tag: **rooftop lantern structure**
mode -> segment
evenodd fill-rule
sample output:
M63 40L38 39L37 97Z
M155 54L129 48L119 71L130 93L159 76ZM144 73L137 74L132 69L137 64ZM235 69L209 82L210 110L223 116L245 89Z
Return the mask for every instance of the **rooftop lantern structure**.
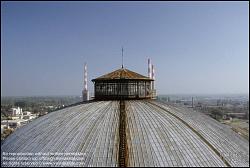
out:
M122 46L122 55L121 53L122 59L122 64L121 68L110 73L104 75L92 80L94 84L94 96L95 100L119 100L124 99L122 100L129 99L150 99L155 98L156 92L154 88L152 87L154 79L153 74L151 70L151 62L149 58L148 61L148 77L142 75L132 71L124 68L123 55L124 50Z
M95 99L98 100L110 100L129 99L149 99L154 97L154 90L152 90L151 85L151 84L154 80L151 78L142 75L124 68L123 67L119 69L92 80L93 83L94 81L94 89Z

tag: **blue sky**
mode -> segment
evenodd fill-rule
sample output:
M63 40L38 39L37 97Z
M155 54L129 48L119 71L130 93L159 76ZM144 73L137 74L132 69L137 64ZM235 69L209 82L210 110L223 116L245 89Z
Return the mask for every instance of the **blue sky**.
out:
M89 85L90 92L93 92L93 85L90 80L121 67L121 46L124 46L124 67L147 76L147 58L151 58L152 62L155 66L156 75L156 89L159 94L198 94L249 93L249 2L112 2L1 2L1 66L1 92L3 96L64 95L81 95L83 83L83 66L86 61L88 65Z

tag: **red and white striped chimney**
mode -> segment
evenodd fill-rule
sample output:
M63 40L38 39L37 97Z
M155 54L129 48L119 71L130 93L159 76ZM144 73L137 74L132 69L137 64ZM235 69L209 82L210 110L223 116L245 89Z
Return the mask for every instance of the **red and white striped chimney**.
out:
M152 76L151 71L151 61L149 57L148 60L148 77L151 78L152 77L151 74Z
M153 80L156 80L155 79L155 71L153 63L152 65L152 75L151 75ZM152 90L154 90L154 81L152 83Z
M82 93L83 102L84 101L88 101L89 99L89 94L87 86L87 65L85 62L84 67L84 87Z
M84 67L84 90L87 90L87 64L85 62Z

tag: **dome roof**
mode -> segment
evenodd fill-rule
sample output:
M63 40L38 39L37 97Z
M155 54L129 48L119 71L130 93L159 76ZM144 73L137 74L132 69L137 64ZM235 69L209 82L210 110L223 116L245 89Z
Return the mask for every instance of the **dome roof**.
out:
M145 101L137 100L135 101L126 101L126 124L127 158L127 166L213 166L249 166L249 142L241 137L230 129L230 128L203 114L183 107L179 107L172 105L167 105L154 100L150 101ZM46 115L36 119L32 122L20 128L10 135L3 143L1 147L1 152L53 153L57 152L66 153L82 153L81 160L75 161L76 166L100 166L113 167L118 166L119 132L119 101L97 101L89 103L82 104L52 112ZM54 155L50 155L54 165L49 166L61 166L63 162L54 158ZM42 166L45 162L41 161L36 163ZM6 165L11 165L11 161L6 161Z
M137 73L124 68L123 68L116 70L110 73L104 75L92 80L93 81L104 80L108 80L125 79L142 80L152 80L154 79L150 79L150 78Z

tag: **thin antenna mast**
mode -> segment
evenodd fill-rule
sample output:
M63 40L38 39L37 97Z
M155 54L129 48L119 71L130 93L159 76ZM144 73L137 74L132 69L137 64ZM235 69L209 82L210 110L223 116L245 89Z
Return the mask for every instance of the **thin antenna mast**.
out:
M122 48L122 69L123 67L123 46Z

